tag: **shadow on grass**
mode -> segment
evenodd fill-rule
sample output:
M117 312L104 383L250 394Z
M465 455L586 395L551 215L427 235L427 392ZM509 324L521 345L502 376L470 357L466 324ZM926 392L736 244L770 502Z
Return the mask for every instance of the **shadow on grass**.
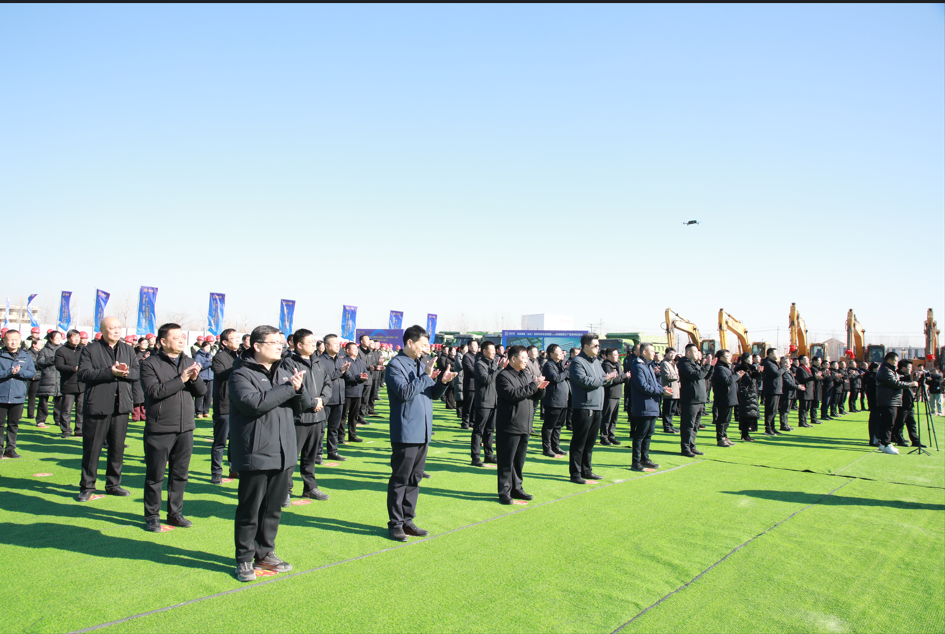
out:
M776 501L786 501L784 502L830 505L881 506L904 510L925 510L938 511L945 510L945 504L933 504L892 500L884 500L836 495L832 495L824 498L822 494L817 494L795 491L757 490L744 490L740 491L722 491L722 493L747 496Z

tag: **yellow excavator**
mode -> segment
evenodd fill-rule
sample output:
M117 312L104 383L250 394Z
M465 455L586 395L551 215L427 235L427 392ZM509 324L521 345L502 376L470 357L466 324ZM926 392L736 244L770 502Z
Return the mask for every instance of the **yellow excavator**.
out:
M940 331L937 327L937 322L934 320L933 311L930 307L927 312L927 318L924 327L925 332L926 352L926 360L923 360L923 367L928 364L924 362L931 356L937 363L941 364L945 355L945 348L940 347L939 338Z
M800 357L805 355L812 359L819 356L822 359L826 359L826 345L823 343L810 343L808 339L808 332L806 327L806 323L797 309L795 303L792 302L789 315L789 329L791 342L791 346L794 347L794 356Z
M852 309L849 309L846 322L847 340L846 344L848 349L854 353L855 360L859 362L862 361L882 363L886 352L885 346L880 344L865 344L865 331L856 316Z
M768 348L775 347L769 342L750 342L748 338L748 332L746 327L737 319L726 313L724 309L720 309L719 314L719 329L721 349L727 349L731 350L728 345L728 333L731 332L736 336L739 344L739 355L748 352L764 357Z
M664 326L666 333L668 346L677 349L677 352L682 352L676 347L675 336L675 330L680 330L688 335L689 342L695 345L701 349L702 341L700 333L696 325L675 313L672 309L668 308L665 311L665 321Z

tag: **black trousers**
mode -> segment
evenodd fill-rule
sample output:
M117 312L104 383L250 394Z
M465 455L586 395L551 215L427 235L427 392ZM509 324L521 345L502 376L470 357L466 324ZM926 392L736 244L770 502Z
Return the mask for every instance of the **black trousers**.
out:
M830 408L833 397L833 390L825 390L823 395L823 399L821 403L820 414L821 412L821 419L826 419L831 415Z
M213 442L211 448L211 476L222 476L223 470L223 457L224 451L227 447L229 427L229 414L219 415L215 414L213 418Z
M184 491L186 486L193 447L193 431L178 433L150 433L146 431L144 435L145 476L144 493L144 514L146 520L159 518L162 500L162 489L166 471L168 475L167 489L168 493L167 516L181 515Z
M365 422L368 415L372 413L374 408L373 403L370 397L374 384L372 381L371 383L363 385L362 394L360 398L357 411L358 413L358 418L361 422ZM351 433L350 424L349 425L349 433Z
M592 459L594 447L597 440L602 418L602 410L574 409L572 413L572 423L573 429L571 442L569 448L569 471L572 478L588 475L592 472Z
M890 444L892 431L897 418L898 407L890 406L877 406L878 417L877 438L882 445L886 445Z
M913 409L908 409L903 406L898 409L893 431L892 439L897 442L904 442L903 432L904 428L908 431L909 439L913 445L919 444L919 440L916 422Z
M840 390L834 389L830 396L830 403L829 412L832 417L839 417L838 408L838 399L840 396Z
M802 397L797 399L798 413L798 422L800 425L807 424L808 412L813 401L806 400Z
M857 397L859 390L851 390L849 393L849 409L852 413L857 411Z
M121 483L124 447L128 424L129 414L117 414L110 416L92 416L85 412L84 421L82 467L80 481L80 491L95 491L99 458L106 439L108 443L106 478L106 490L118 489Z
M506 497L514 490L521 491L523 486L523 470L526 458L527 446L529 438L529 434L511 434L498 430L496 435L497 477L499 497Z
M374 379L372 383L369 400L369 410L371 414L375 414L375 408L374 404L379 398L379 393L380 383L384 380L382 372L375 372Z
M462 419L468 426L473 426L475 422L475 411L473 406L474 398L474 389L471 385L468 389L464 384L463 395Z
M5 451L11 451L15 450L18 431L18 424L24 408L24 403L2 403L0 406L0 430L6 429L5 436Z
M808 410L810 415L810 419L812 423L816 423L818 419L817 416L819 410L821 406L819 400L815 399L810 402Z
M673 429L673 418L678 399L662 399L662 407L661 414L664 430L669 430Z
M27 409L28 411L27 418L35 419L37 399L37 394L41 380L33 380L28 383L27 398Z
M652 416L643 417L637 416L634 421L633 437L632 456L633 464L637 465L649 459L649 448L651 439L655 431L655 425L656 417ZM664 402L665 409L669 409L669 401Z
M338 447L339 441L343 436L343 422L344 404L338 404L336 405L327 405L325 409L327 413L326 435L327 454L334 454L338 452Z
M860 405L860 409L862 410L867 408L867 403L863 400L870 401L869 405L871 405L871 398L867 394L865 388L861 388L859 393Z
M680 443L682 452L690 451L696 447L695 443L704 406L704 403L688 403L684 401L680 403L681 407L680 418Z
M765 429L773 429L777 419L779 403L781 395L773 394L763 395L764 403L764 409Z
M782 428L788 426L788 415L791 408L791 403L793 399L789 393L785 394L782 394L778 404L778 413L780 425Z
M560 431L565 422L567 414L567 408L543 408L542 417L543 422L542 427L542 438L543 452L549 452L560 453Z
M841 415L846 413L845 409L846 401L849 391L849 389L842 389L838 395L837 402L837 407Z
M342 419L347 421L348 434L349 440L357 437L357 423L361 419L362 397L346 397L343 408Z
M202 414L207 415L211 409L211 402L213 387L213 379L205 380L207 390L204 395L195 397L195 412L198 416Z
M606 398L603 405L600 435L601 440L616 441L616 425L619 414L620 397L615 398Z
M62 394L61 398L58 423L63 434L67 434L72 432L72 411L74 408L75 414L75 434L83 434L82 424L83 420L82 412L84 405L84 393L76 394Z
M324 429L324 423L316 423L312 424L295 424L298 451L300 452L299 463L299 469L303 483L303 494L319 488L314 473L314 467L317 454L317 446ZM292 487L290 484L290 492Z
M485 456L489 457L493 456L493 438L495 427L495 420L496 416L495 409L491 408L476 408L475 413L475 423L471 435L471 457L475 459L480 457L480 445L484 451Z
M238 495L234 526L236 562L246 562L262 559L275 551L275 543L282 512L282 505L287 498L294 465L284 470L240 471Z
M402 526L406 523L412 523L415 517L419 493L419 486L424 470L428 447L427 443L392 443L391 468L392 472L388 485L387 503L389 518L389 528Z
M727 430L731 421L733 406L714 404L714 412L717 442L721 442L722 440L727 438Z
M38 396L38 409L36 419L36 424L45 423L49 414L48 409L48 399L53 398L53 420L58 423L60 416L59 411L60 413L61 396Z
M868 417L868 432L871 445L874 439L878 437L879 419L878 412L874 406L872 397L868 397L868 408L869 412Z

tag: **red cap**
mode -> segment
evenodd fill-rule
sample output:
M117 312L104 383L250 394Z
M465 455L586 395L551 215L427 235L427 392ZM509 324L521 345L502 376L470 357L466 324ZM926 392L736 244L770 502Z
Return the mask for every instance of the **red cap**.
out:
M205 339L206 342L214 343L215 339L213 335L208 335Z
M80 337L83 338L87 339L88 337L88 336L87 332L83 331L80 332Z
M33 327L30 332L32 333L30 334L39 334L40 332L40 328L38 327Z
M102 333L100 332L96 332L95 335L94 339L96 340L100 340L102 337Z
M201 342L205 340L206 339L202 336L198 336L196 340L197 342Z
M146 339L149 340L153 340L156 338L154 334L153 333L149 333L146 335Z

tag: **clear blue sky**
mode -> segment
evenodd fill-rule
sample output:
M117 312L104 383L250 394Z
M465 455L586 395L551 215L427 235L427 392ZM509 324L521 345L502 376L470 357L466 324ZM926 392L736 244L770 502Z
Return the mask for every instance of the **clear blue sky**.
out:
M945 322L945 13L940 5L670 6L87 6L5 5L0 8L1 135L0 196L7 239L0 293L16 301L32 291L51 297L72 289L89 315L96 286L121 296L143 284L159 287L158 312L206 313L208 291L226 292L228 316L242 313L255 322L276 322L280 297L298 300L296 324L336 331L343 303L359 305L359 326L386 326L388 309L403 309L408 323L437 312L443 326L494 327L502 317L514 328L522 313L572 314L578 326L603 319L606 329L657 330L667 305L712 332L721 306L755 330L787 325L788 307L796 301L812 332L842 334L846 309L853 306L868 332L913 332L918 336L928 306Z

